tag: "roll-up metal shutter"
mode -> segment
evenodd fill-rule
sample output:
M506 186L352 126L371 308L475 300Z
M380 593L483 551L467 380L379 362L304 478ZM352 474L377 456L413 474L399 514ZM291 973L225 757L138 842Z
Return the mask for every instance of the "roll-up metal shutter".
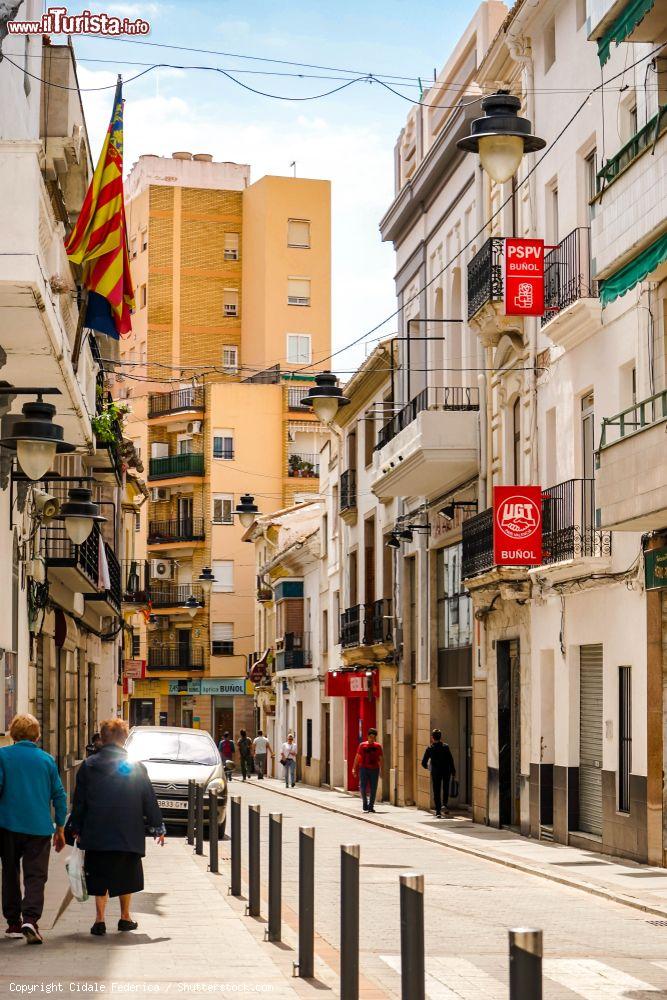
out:
M603 742L603 644L580 646L580 756L579 779L579 827L583 831L598 835L602 834L602 766Z

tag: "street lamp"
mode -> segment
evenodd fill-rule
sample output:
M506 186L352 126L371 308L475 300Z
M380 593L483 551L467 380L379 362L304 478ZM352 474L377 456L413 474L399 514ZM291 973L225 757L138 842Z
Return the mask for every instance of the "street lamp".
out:
M387 539L386 546L395 549L400 549L401 543L397 535L393 531Z
M350 400L343 395L335 375L329 370L316 375L315 380L316 384L310 390L308 394L301 401L301 405L312 407L317 417L325 424L331 424L339 408L349 404Z
M194 595L190 595L184 605L190 617L193 618L195 617L200 607L200 605Z
M445 504L442 508L437 511L439 515L449 522L453 521L457 509L472 509L477 510L477 500L472 500L470 501L452 501Z
M22 408L23 418L14 419L10 434L0 440L0 445L10 450L16 451L17 458L25 474L33 481L41 480L51 467L56 454L74 451L74 446L63 441L63 427L52 422L57 408L52 404L43 402L42 394L58 392L58 390L25 389L10 387L6 389L3 386L2 394L20 394L35 392L38 400L24 403Z
M73 544L80 545L84 543L93 529L93 523L107 521L101 514L99 505L92 500L92 491L85 486L71 487L68 491L68 499L61 506L57 519L64 522L66 533Z
M242 526L247 529L252 525L259 511L257 506L254 502L254 496L249 494L242 495L238 504L235 509L237 515Z
M521 105L521 100L503 89L484 98L480 104L485 116L472 121L470 135L458 140L457 145L462 150L478 153L483 168L495 182L502 183L510 179L516 171L524 154L544 148L546 141L532 134L531 122L517 114Z
M213 583L215 582L215 578L210 567L204 567L198 578L199 583L205 596L209 595L211 591Z

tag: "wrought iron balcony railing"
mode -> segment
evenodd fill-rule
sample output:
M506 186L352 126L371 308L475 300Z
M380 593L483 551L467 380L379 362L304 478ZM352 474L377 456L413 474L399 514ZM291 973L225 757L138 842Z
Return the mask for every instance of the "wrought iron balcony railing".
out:
M667 418L667 389L662 391L634 404L630 407L611 417L603 417L600 445L600 450L610 447L618 441L642 431L656 423Z
M472 318L484 305L490 302L501 302L503 298L503 255L504 239L499 237L490 237L468 264L467 271L467 285L468 319Z
M600 557L611 554L612 539L611 532L596 528L595 484L593 479L572 479L548 488L542 491L543 551L543 564L550 564L583 557Z
M339 502L340 512L356 509L357 505L356 469L348 469L341 474L340 481L340 491Z
M92 531L86 540L80 545L74 545L67 536L64 525L49 525L43 533L44 543L44 553L47 566L60 567L75 567L87 578L94 587L98 587L99 577L99 541L100 531L99 526L95 524Z
M348 609L341 614L341 645L346 648L363 645L375 645L392 641L393 627L393 622L391 614L391 599L383 598L367 604L359 604Z
M361 645L362 629L365 616L365 605L359 604L347 609L341 613L341 645L344 647L351 647Z
M150 394L148 406L148 415L149 419L174 413L190 411L203 411L205 404L204 388L200 387L188 387L164 393Z
M187 453L150 459L149 474L149 479L160 479L190 476L204 476L204 455L200 453Z
M645 149L654 144L667 129L667 105L663 105L655 116L626 143L613 157L606 162L597 175L597 187L599 192L606 185L611 184Z
M474 411L479 410L479 387L455 387L426 387L386 423L379 432L376 450L382 449L386 445L417 418L418 414L426 410L439 411Z
M590 228L579 227L571 232L559 245L545 255L545 278L544 282L545 304L545 311L540 323L545 326L553 317L581 298L598 298L597 283L592 279L590 249Z
M124 560L122 564L122 602L130 604L146 604L150 598L150 580L149 563L145 560Z
M152 645L148 647L148 659L147 666L149 670L180 670L184 671L197 670L204 670L204 650L202 646L196 646L175 644L173 645Z
M309 633L289 632L284 634L280 646L276 649L275 662L277 671L288 669L295 669L308 667L312 665L312 653Z
M184 606L190 597L194 597L200 607L204 606L203 588L198 584L189 584L173 585L157 582L151 585L151 601L152 607L157 609Z
M110 587L106 590L107 602L118 612L120 612L121 606L121 567L113 548L105 541L104 546L109 576Z
M201 541L205 538L204 518L182 518L180 519L149 522L147 544L154 545L184 541Z
M494 564L493 531L493 512L490 508L464 520L462 527L462 565L461 574L463 580L480 574L492 568Z
M291 410L295 410L305 412L310 412L310 407L306 406L303 406L302 401L310 392L310 388L300 387L290 387L288 390L288 408Z

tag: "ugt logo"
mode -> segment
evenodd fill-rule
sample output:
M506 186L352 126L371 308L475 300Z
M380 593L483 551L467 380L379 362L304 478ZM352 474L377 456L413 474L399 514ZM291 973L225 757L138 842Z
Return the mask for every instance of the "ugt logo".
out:
M541 515L539 507L534 501L527 497L519 495L514 495L503 500L497 510L497 521L499 529L508 537L514 539L526 539L534 533L540 525Z

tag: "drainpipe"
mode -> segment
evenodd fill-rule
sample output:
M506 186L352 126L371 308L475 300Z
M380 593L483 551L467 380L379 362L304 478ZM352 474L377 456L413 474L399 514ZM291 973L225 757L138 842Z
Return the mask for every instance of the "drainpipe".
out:
M488 425L487 402L487 379L485 374L478 374L478 386L480 406L479 433L480 442L479 444L480 462L478 508L481 512L487 508L487 443Z

